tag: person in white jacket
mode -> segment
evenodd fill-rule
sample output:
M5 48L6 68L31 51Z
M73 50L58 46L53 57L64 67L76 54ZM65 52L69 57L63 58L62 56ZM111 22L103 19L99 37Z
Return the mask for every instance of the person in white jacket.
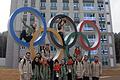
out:
M88 56L86 54L83 58L83 67L84 69L83 80L90 80L91 71L91 67L90 62L88 59Z
M99 79L102 74L102 65L100 61L99 62L99 57L98 56L94 56L94 60L91 65L92 76L92 80L99 80Z
M76 72L75 71L76 75L76 80L83 80L83 75L84 71L83 66L82 57L79 56L79 58L78 56L74 64L74 68Z
M32 73L33 75L32 71L32 67L30 55L30 52L27 52L23 59L20 61L19 66L20 80L30 80L32 77Z

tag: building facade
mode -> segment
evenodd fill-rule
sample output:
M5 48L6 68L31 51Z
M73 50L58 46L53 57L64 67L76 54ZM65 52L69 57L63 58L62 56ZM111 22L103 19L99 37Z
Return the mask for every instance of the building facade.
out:
M95 22L100 30L101 34L101 41L100 48L91 52L93 55L97 53L98 53L102 62L103 66L108 67L114 67L116 62L115 55L114 35L113 33L111 16L110 1L108 0L11 0L11 13L17 9L18 8L26 6L36 8L34 9L40 10L43 17L45 17L47 23L53 16L54 16L58 14L63 14L67 15L74 20L75 23L77 24L82 21L85 20L91 20ZM13 67L17 67L18 63L18 57L27 50L26 49L26 48L17 44L13 40L10 35L8 35L6 59L6 66ZM23 25L21 22L21 17L29 25L34 23L35 22L35 18L32 14L24 12L18 15L14 23L14 28L17 35L19 36L21 31L22 31ZM88 32L92 30L94 29L89 26L90 25L85 25L84 30L85 31L87 31L88 33L87 36L90 41L90 42L95 41L95 34ZM40 25L40 21L36 21L38 26ZM52 46L51 48L53 49Z
M0 66L5 66L6 51L7 41L7 36L8 32L2 32L4 33L0 33L0 45L1 43L0 48Z

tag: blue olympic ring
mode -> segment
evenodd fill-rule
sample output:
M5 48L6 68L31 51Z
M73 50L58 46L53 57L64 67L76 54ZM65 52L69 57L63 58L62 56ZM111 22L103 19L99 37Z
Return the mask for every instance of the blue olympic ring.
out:
M13 24L14 20L17 15L18 14L22 12L27 12L28 11L34 14L39 18L41 19L43 24L44 30L40 39L34 42L34 46L38 45L39 44L43 44L45 40L46 33L47 31L46 22L44 18L39 11L31 7L23 7L21 8L20 8L13 12L11 16L10 17L9 22L10 32L14 40L18 43L26 47L29 47L30 45L30 44L21 40L17 37L15 33Z

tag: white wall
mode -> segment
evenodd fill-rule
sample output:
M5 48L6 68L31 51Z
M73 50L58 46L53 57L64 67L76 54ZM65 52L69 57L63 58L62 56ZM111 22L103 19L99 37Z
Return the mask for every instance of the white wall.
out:
M0 58L0 66L5 66L5 58Z

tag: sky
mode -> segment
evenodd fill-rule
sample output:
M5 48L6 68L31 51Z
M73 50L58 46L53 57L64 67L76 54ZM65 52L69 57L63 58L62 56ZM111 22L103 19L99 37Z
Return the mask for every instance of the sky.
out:
M7 25L9 17L10 11L11 0L0 0L0 32L8 31L7 30ZM120 6L120 0L110 0L111 4L111 9L112 17L113 31L115 33L116 33L120 32L120 21L119 23L120 19L120 8L119 10Z

